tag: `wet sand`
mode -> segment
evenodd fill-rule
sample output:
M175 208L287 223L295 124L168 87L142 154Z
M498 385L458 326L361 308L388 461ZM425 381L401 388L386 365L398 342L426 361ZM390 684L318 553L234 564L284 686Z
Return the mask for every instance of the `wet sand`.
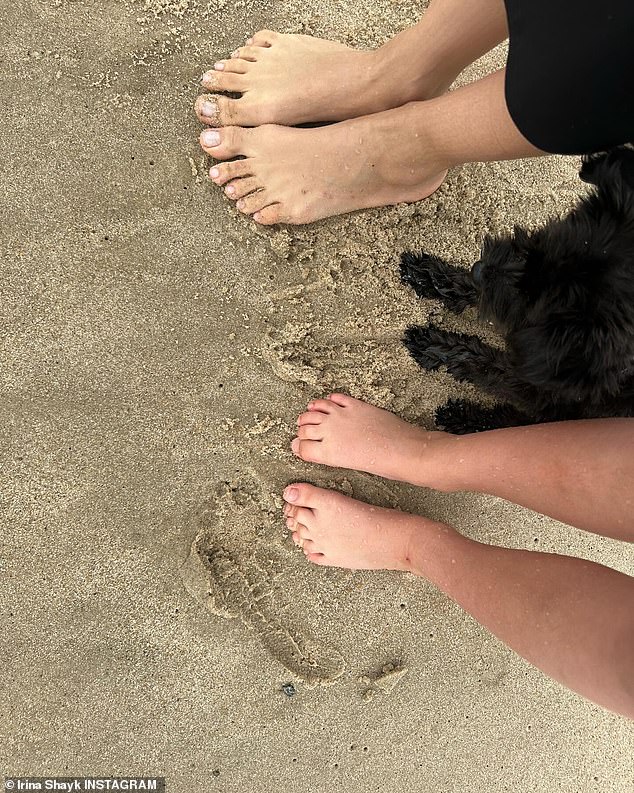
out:
M197 793L412 790L422 793L477 791L632 791L634 773L632 724L570 693L516 656L428 583L397 572L356 572L310 566L289 539L281 513L280 492L288 482L302 479L450 522L468 535L491 543L579 555L633 574L632 552L624 544L594 537L491 497L419 490L362 474L306 465L289 453L296 417L310 399L336 387L429 427L433 410L450 396L478 394L441 373L421 373L399 342L404 326L415 320L488 335L470 312L456 319L432 301L419 302L398 280L398 253L420 247L468 265L477 258L482 234L535 223L570 206L583 188L574 157L468 166L453 171L438 193L420 204L362 212L300 228L260 228L236 212L204 175L208 164L196 144L199 126L191 110L202 71L261 27L327 36L361 47L375 46L418 18L424 5L383 0L320 3L169 0L88 3L52 0L5 9L3 22L0 241L2 256L2 534L0 584L2 604L0 759L9 774L150 774L168 777L168 790ZM460 78L468 81L504 63L498 48Z

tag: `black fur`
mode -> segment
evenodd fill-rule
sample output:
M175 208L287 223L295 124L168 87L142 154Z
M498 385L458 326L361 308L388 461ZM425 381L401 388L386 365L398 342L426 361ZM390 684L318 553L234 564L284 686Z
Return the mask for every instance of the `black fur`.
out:
M459 313L469 306L477 306L481 317L493 323L506 339L506 351L491 348L476 337L444 331L436 327L409 327L403 341L415 360L425 369L434 370L442 366L457 379L474 383L501 403L491 410L462 400L449 402L437 410L437 423L452 432L463 433L505 426L571 419L616 416L634 416L634 149L622 146L611 152L584 156L580 176L594 187L564 218L554 218L538 230L528 231L516 225L513 235L485 238L480 261L469 271L425 254L403 253L401 260L401 277L420 297L440 299L452 312Z

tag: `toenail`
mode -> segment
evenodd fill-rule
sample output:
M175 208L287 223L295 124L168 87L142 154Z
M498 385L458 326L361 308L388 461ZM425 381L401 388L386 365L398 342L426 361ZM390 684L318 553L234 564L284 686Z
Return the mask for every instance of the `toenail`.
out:
M231 52L231 57L236 58L239 56L239 52L238 50Z
M237 203L237 207L240 209L244 208L245 204L245 201L241 199Z
M201 114L208 118L215 118L218 112L217 104L207 101L203 101L201 105Z
M225 188L225 192L230 195L233 195L235 192L235 188L233 185L229 185Z
M218 62L216 63L215 63L213 68L216 70L217 70L221 71L225 69L225 64L222 62Z
M213 166L210 170L210 177L215 179L219 177L220 173L218 168Z
M220 142L220 133L215 130L207 130L202 133L202 140L205 145L210 146L217 146Z
M248 38L246 43L249 45L251 45L253 43L253 39L252 38Z
M255 212L252 217L254 221L259 221L260 217L260 213L259 212Z
M285 500L292 502L296 501L299 495L299 489L292 487L288 487L284 492L284 496Z

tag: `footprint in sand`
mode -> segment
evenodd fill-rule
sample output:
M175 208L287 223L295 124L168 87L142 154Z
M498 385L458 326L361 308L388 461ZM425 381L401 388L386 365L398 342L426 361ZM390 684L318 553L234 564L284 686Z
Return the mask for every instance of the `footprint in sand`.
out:
M389 332L375 338L369 338L365 332L345 333L347 338L336 340L328 344L318 342L314 334L315 324L287 322L284 328L268 331L259 352L261 356L270 366L276 377L285 382L302 384L325 391L335 389L344 390L383 406L389 406L395 397L392 391L381 382L381 373L365 363L382 361L387 366L391 359L391 349L398 349L398 344Z
M193 541L189 557L181 569L184 585L191 595L213 613L226 618L238 618L257 633L266 650L293 674L309 683L327 683L339 677L344 671L344 660L337 650L291 626L283 614L283 606L276 603L275 570L262 542L262 533L280 518L273 497L267 497L252 483L228 483L220 490L214 510L205 514L205 524Z

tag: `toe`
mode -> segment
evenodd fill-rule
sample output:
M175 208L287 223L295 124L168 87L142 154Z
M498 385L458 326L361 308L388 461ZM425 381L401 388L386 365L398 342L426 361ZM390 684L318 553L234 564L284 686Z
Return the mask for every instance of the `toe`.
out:
M283 494L284 500L298 507L313 508L314 505L321 501L322 489L306 483L293 483L286 488Z
M297 437L301 440L306 440L319 441L323 440L323 428L318 425L312 424L304 424L306 425L299 426L297 432Z
M220 91L243 92L247 87L247 82L248 78L243 74L225 70L213 70L203 74L202 84L205 88L211 91Z
M327 399L332 402L333 402L341 407L346 407L350 405L354 400L349 396L345 394L337 393L333 393L328 395Z
M305 554L314 553L318 553L318 548L317 544L313 541L309 539L304 539L303 541L302 548Z
M296 518L295 516L296 525L295 530L303 541L304 540L312 539L312 534L310 528L309 528L314 519L314 515L313 510L307 507L301 506L296 508Z
M209 129L202 132L200 136L200 144L204 151L216 159L230 159L243 154L246 142L246 136L249 131L239 127L226 127L221 129Z
M299 427L308 424L315 425L320 424L324 419L324 414L320 412L313 410L309 410L309 411L299 415L297 423Z
M262 188L261 182L256 176L234 180L225 187L225 193L232 199L238 199L253 192Z
M209 172L210 177L216 184L221 185L225 184L232 179L249 176L252 175L252 159L240 159L234 161L219 163L211 168Z
M288 218L281 205L276 203L277 204L272 204L264 209L254 214L253 219L258 223L262 225L273 225L288 222Z
M260 190L250 194L239 200L236 205L240 212L250 215L261 210L271 204L273 200L265 189Z
M317 463L321 463L323 450L321 441L303 440L296 438L291 442L291 449L295 455L306 462Z
M324 554L320 553L309 553L306 557L310 562L319 565L326 565L327 563L326 559Z
M204 86L206 83L206 79L219 72L229 72L237 74L247 74L249 67L249 62L241 59L234 59L230 58L221 60L215 63L212 70L209 71L204 74L202 80Z
M244 46L231 53L231 59L241 59L247 61L253 62L257 61L262 52L263 47L253 46Z
M311 411L328 414L332 412L333 410L332 402L327 399L312 400L308 405L308 411Z
M249 126L253 114L243 98L233 99L219 94L202 94L196 101L195 106L196 114L201 122L210 125L227 127L232 125L241 126Z
M210 125L217 123L219 120L219 109L217 101L217 97L213 95L204 94L197 97L194 106L195 111L198 118L201 122Z
M266 30L261 30L254 34L249 43L255 46L264 47L268 47L272 45L275 40L280 35L274 31Z

